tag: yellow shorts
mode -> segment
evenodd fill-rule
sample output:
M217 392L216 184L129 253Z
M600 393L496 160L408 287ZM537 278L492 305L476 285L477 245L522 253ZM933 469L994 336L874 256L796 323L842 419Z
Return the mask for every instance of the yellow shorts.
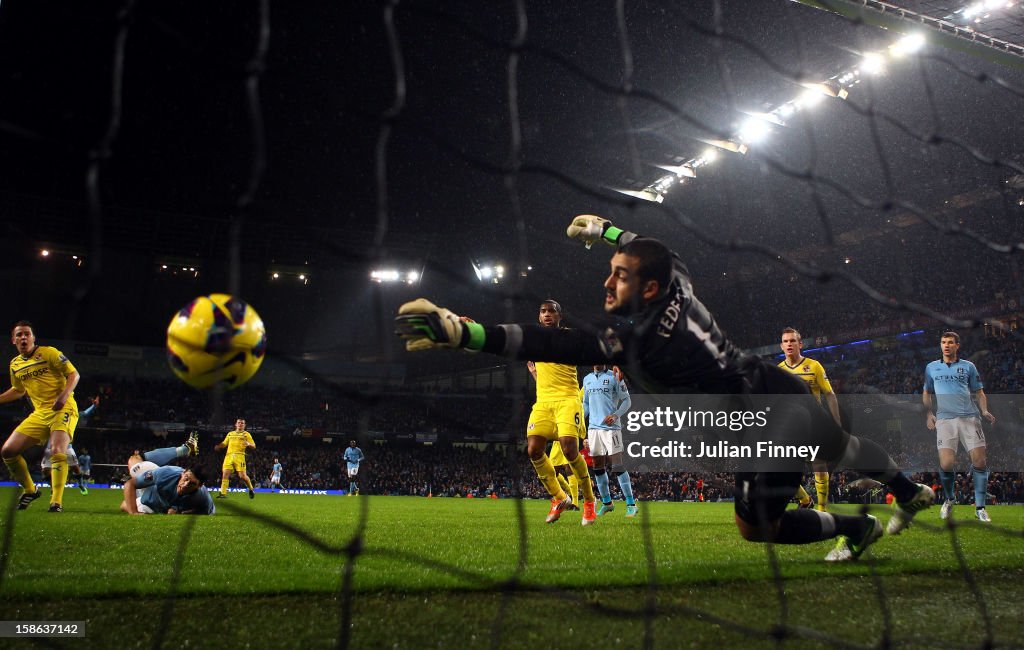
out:
M222 470L230 469L240 473L246 472L246 468L245 455L236 453L234 454L227 454L222 466Z
M61 412L55 412L50 409L36 409L18 425L14 430L36 440L38 445L45 445L54 431L66 431L70 439L73 439L79 416L77 409L73 406L66 406Z
M585 429L583 425L582 402L574 398L567 398L563 400L539 402L535 403L531 412L526 432L527 436L540 435L550 440L560 437L574 437L581 438L585 436Z

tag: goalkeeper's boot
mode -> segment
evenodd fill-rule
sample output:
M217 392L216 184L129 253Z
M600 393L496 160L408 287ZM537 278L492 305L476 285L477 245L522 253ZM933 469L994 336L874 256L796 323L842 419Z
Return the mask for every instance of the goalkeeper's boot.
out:
M616 508L612 502L607 503L602 503L601 507L597 511L597 516L602 516L607 513L612 511Z
M48 512L56 513L60 513L63 511L61 503L54 503L49 506Z
M248 490L248 495L250 499L254 499L255 497L255 493L253 489L251 488L249 489Z
M571 497L567 495L563 500L552 499L551 503L551 507L545 521L548 523L554 523L559 519L563 511L567 510L572 505L572 501Z
M583 527L595 523L596 519L595 504L593 501L587 502L585 501L583 505L583 514L581 524Z
M976 516L979 521L983 523L991 523L991 519L986 509L983 507L976 509Z
M190 455L194 456L198 456L198 431L192 431L189 436L184 445L188 448Z
M804 502L799 502L798 507L800 509L813 509L815 503L809 498Z
M635 503L630 505L627 505L626 510L626 518L634 518L638 513L638 507Z
M861 556L868 547L882 537L883 529L880 521L872 515L867 515L863 532L856 542L844 536L838 537L836 545L824 559L828 562L840 562L856 560Z
M228 495L225 493L218 493L216 497L216 498L220 499L224 499L228 498Z
M943 521L950 517L953 506L953 503L948 499L946 499L941 507L940 513L940 517Z
M37 487L36 491L32 493L24 493L19 499L17 509L22 510L27 509L32 502L41 496L41 490Z
M893 516L889 519L886 529L888 535L897 535L910 525L911 521L917 513L933 505L935 498L935 492L929 487L922 484L917 484L917 491L913 497L905 503L894 502Z

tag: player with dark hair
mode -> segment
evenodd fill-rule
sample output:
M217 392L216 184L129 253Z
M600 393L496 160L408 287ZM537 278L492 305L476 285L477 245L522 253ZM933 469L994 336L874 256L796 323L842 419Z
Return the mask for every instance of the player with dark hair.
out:
M228 432L222 442L218 443L213 449L217 450L227 448L224 461L222 465L222 477L220 489L217 498L226 498L231 475L234 471L248 488L249 499L254 499L255 495L253 484L246 472L246 449L257 448L250 433L246 429L246 420L238 418L235 424L235 430Z
M59 513L63 511L62 500L68 472L67 450L73 438L79 415L73 392L80 379L80 375L72 363L57 348L37 345L32 325L29 321L21 320L12 327L12 342L19 353L10 362L11 388L0 395L0 403L12 402L28 394L34 409L15 429L6 440L0 453L13 478L23 487L23 493L19 500L18 509L25 509L42 494L30 477L28 467L22 455L29 447L51 444L51 498L49 511Z
M995 418L988 410L988 402L978 370L972 362L959 358L960 338L956 332L943 332L940 338L941 360L932 361L926 367L922 400L928 411L926 422L928 429L936 431L940 470L939 474L945 497L940 513L941 519L946 519L951 515L954 498L956 452L961 440L970 457L977 519L988 524L991 520L985 506L988 480L986 442L981 420L983 418L993 425Z
M805 383L758 357L744 353L727 339L711 314L695 296L688 269L682 261L661 242L618 229L607 220L591 215L576 216L566 234L589 244L599 240L618 247L611 260L611 271L605 282L605 312L618 318L611 326L597 332L510 324L489 327L461 323L455 314L422 298L402 305L395 323L398 334L423 350L427 341L434 347L466 348L516 358L542 359L559 363L620 365L632 383L651 393L685 392L724 395L767 394L794 396L782 404L803 420L808 431L793 432L820 445L819 457L860 471L887 484L896 497L896 507L886 529L896 535L906 528L916 513L932 504L935 495L929 487L912 483L877 443L848 434L811 400ZM882 524L872 515L848 516L807 509L785 510L802 477L802 471L779 472L740 472L735 475L735 520L743 539L781 544L803 544L844 536L850 540L845 548L830 552L828 560L854 560L882 535Z
M806 382L809 390L819 403L826 407L837 424L841 426L841 419L838 402L823 366L819 362L802 356L802 337L795 328L789 327L782 330L780 348L786 356L777 366ZM817 509L823 511L827 509L829 489L829 475L827 463L813 462L815 487L817 495ZM800 491L805 493L801 485Z
M536 380L536 400L532 408L527 427L527 453L540 481L551 497L551 506L545 522L552 523L558 520L563 512L573 506L577 487L583 491L583 508L582 525L587 526L596 520L595 500L586 461L579 453L579 441L585 434L576 365L543 361L530 361L530 369ZM544 329L561 329L562 309L557 301L550 299L540 302L537 322ZM570 469L577 485L570 484L568 494L555 473L556 454ZM551 456L544 452L549 440L553 441Z
M120 506L121 511L130 514L184 514L211 515L215 513L215 506L204 484L206 477L198 467L186 468L168 464L176 459L198 454L198 433L192 432L185 444L178 447L160 448L143 453L135 452L127 461L130 477L124 487L124 499Z

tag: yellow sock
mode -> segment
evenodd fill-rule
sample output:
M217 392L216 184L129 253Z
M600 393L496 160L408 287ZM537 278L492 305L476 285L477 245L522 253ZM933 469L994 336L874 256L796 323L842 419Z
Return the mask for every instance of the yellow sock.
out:
M21 485L26 493L34 493L37 489L30 475L26 462L22 456L18 455L13 458L3 459L13 479Z
M68 472L68 467L66 454L62 453L53 453L51 456L51 504L62 504L62 499Z
M569 483L564 475L556 472L556 479L561 490L567 494L572 496L571 487Z
M247 475L245 481L247 485L249 490L253 490L253 485L251 480Z
M574 473L568 479L569 488L569 493L575 503L579 501L579 487L580 483L578 479Z
M589 475L588 469L584 458L582 454L578 454L574 460L570 461L570 465L583 493L583 499L585 503L594 503L594 498L593 487Z
M817 509L821 511L825 511L828 500L829 486L829 474L826 472L815 472L815 486L818 499L817 504Z
M801 504L805 504L810 501L810 496L802 485L797 488L796 497Z
M540 460L531 460L539 479L549 493L552 497L561 501L565 499L565 492L559 485L553 465L548 455L544 454Z
M222 479L220 490L220 494L227 494L230 479Z

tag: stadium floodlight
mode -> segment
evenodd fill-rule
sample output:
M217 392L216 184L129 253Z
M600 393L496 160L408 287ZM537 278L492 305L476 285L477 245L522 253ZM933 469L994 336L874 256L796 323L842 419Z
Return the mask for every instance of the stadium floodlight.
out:
M891 54L897 57L915 53L923 47L925 43L925 38L923 34L919 33L912 33L900 39L889 48Z
M740 154L746 154L748 150L747 144L739 143L729 140L720 140L700 139L700 141L717 148Z
M785 103L776 109L779 116L783 120L787 119L795 114L797 108L791 103Z
M634 198L657 203L662 203L664 200L664 196L654 190L652 185L640 191L612 188L614 191ZM669 178L676 178L674 175L673 176L669 176Z
M710 149L705 150L700 159L706 164L714 162L717 158L718 154L717 150L713 148L708 148Z
M43 257L47 257L51 254L49 250L44 248L45 249L41 249L40 254Z
M689 161L678 166L666 165L656 165L657 167L670 172L681 178L696 178L696 174L694 168Z
M392 282L396 282L400 280L401 276L398 270L394 269L380 269L371 271L370 276L372 280L378 283Z
M406 273L406 283L411 285L419 281L420 277L420 273L415 270L411 270Z
M863 55L861 64L859 69L865 73L870 74L879 74L883 72L885 67L883 55L877 52L868 52Z
M752 117L747 119L737 132L737 137L746 144L755 144L764 140L768 135L770 131L768 124L763 120L756 117Z

